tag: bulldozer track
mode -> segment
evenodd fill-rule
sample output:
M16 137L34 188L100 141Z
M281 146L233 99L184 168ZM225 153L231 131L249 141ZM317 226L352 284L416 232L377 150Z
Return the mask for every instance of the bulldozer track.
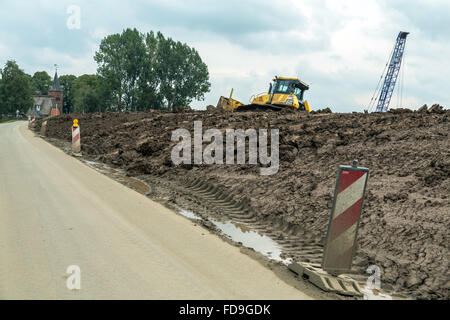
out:
M277 111L281 111L285 109L287 110L288 109L293 111L296 110L290 107L284 107L268 104L263 105L259 104L249 104L251 105L246 105L238 107L235 112L258 112Z

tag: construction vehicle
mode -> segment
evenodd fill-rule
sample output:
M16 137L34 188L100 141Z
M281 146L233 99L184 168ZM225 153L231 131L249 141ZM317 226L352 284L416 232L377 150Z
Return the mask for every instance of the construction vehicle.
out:
M305 91L309 90L309 85L297 78L275 77L270 85L268 92L252 96L248 105L231 98L234 90L232 90L229 98L221 97L216 108L234 112L257 111L273 110L278 111L286 109L311 112L312 110L308 103L304 98Z

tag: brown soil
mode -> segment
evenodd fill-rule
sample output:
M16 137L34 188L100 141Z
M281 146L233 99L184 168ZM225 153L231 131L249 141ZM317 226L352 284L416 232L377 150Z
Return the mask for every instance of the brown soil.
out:
M48 137L71 141L71 121L77 117L80 121L83 156L126 170L127 174L146 182L150 187L148 195L206 216L225 217L270 235L284 246L285 255L303 261L320 262L329 218L338 164L351 164L354 159L371 170L366 200L358 237L359 248L354 263L354 271L363 275L369 265L378 265L382 270L382 287L426 299L450 299L449 254L450 196L450 111L437 108L426 111L395 110L384 114L306 114L287 112L224 113L216 110L178 113L160 112L138 113L112 113L81 115L66 115L51 119L48 124ZM174 166L171 160L171 150L175 143L171 142L172 131L182 127L193 132L193 121L202 120L204 130L211 128L225 129L276 128L280 130L280 169L277 175L266 177L259 176L259 167L250 165L191 165Z

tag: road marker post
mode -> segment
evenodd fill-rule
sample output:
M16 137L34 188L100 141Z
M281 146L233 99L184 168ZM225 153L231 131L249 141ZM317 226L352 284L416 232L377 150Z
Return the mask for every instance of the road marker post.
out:
M46 135L47 124L47 120L43 120L41 126L40 135L41 137L45 137Z
M330 273L339 274L350 272L357 245L357 235L363 204L369 173L369 169L357 166L359 161L355 160L352 166L339 166L337 179L327 235L325 243L322 265L322 269Z
M363 292L358 282L347 274L351 269L353 259L356 249L356 242L360 216L362 210L365 191L369 174L369 169L357 166L359 161L355 160L352 166L339 166L336 185L328 230L325 244L322 264L309 263L298 261L294 261L288 265L289 269L300 277L302 277L325 291L334 292L345 295L363 297Z
M73 155L77 157L81 157L82 156L81 151L80 132L80 127L77 119L76 118L73 122L72 131L72 147Z
M31 128L34 129L35 127L35 120L36 120L34 116L31 121Z
M31 126L31 117L32 116L28 115L28 128L32 127Z

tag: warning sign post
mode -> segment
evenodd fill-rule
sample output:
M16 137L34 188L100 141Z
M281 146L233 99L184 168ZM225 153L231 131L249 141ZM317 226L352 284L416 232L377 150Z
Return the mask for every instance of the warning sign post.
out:
M41 128L40 133L41 137L45 137L46 136L47 120L43 120L41 126Z
M352 166L339 166L337 179L330 219L326 240L322 265L322 269L331 273L344 273L351 270L352 263L356 248L356 242L361 212L362 212L364 196L369 174L369 168L358 167L358 161L355 160Z
M80 132L80 127L77 119L76 118L73 122L72 131L72 147L73 155L77 157L81 157L82 156L81 151Z

